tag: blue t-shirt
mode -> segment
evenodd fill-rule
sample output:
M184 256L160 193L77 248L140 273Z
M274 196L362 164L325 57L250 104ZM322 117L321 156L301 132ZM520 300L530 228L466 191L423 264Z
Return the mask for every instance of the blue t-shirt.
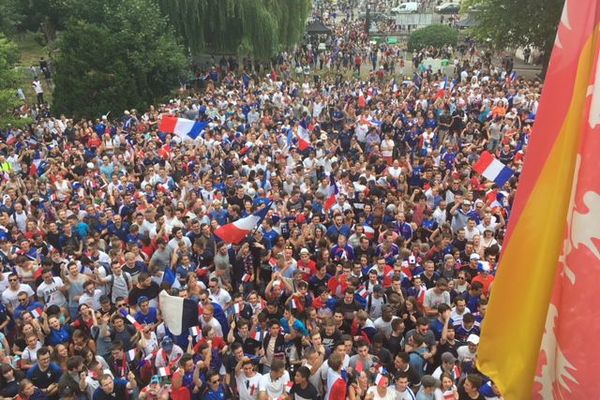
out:
M127 386L128 382L127 380L118 378L114 380L114 388L112 393L110 394L105 393L102 387L98 387L95 391L93 395L93 400L116 399L127 399Z

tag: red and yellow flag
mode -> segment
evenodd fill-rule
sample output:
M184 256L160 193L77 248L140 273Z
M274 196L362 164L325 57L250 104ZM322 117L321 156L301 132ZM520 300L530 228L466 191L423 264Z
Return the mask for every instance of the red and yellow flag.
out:
M597 288L600 280L600 4L597 0L566 0L531 142L520 181L506 241L485 320L478 355L478 368L494 380L507 400L542 399L581 399L598 398L597 372L600 368L600 342L596 339L600 328L600 299Z

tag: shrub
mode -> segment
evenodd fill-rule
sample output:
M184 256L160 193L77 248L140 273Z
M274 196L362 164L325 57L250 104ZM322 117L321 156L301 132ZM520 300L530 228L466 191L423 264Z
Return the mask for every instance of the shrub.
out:
M431 46L436 47L440 47L449 45L456 46L458 39L458 30L445 25L432 25L430 26L416 30L410 35L408 45L409 51L419 50L423 48Z

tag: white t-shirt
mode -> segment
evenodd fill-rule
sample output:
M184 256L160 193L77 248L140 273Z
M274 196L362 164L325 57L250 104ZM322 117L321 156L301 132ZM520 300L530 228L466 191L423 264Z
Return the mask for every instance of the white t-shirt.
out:
M28 297L33 297L34 293L30 286L26 284L21 283L16 291L9 288L5 289L2 294L2 303L8 306L9 304L14 310L18 305L18 293L22 291L27 293Z
M239 396L239 400L256 400L258 397L260 382L263 376L260 374L256 373L253 377L249 378L241 371L236 375L236 381L237 389Z
M225 310L228 304L231 303L232 299L230 295L225 289L221 288L220 289L217 294L215 294L211 292L209 297L215 302L217 303Z
M284 374L280 378L275 381L271 381L271 374L267 373L261 376L259 383L259 391L265 391L269 399L279 399L285 392L286 385L290 381L290 377L288 371L284 371Z
M80 296L79 301L79 305L85 304L89 307L96 311L97 311L101 308L100 302L100 298L103 294L101 290L99 289L95 289L94 293L90 294L86 291Z
M38 298L44 302L47 306L54 305L61 307L66 305L67 301L64 295L59 289L65 285L60 277L53 277L53 283L48 284L44 281L38 286L37 293Z
M374 395L373 400L395 400L396 398L396 392L394 388L390 387L387 388L385 396L382 396L378 393L377 386L372 386L368 388L367 394L371 393Z
M3 272L2 275L3 279L1 280L0 281L0 293L4 292L8 287L9 283L8 279L8 275L10 275L10 272Z
M476 353L471 353L468 346L464 345L465 346L462 346L457 349L458 359L461 362L469 362L473 360L474 360Z

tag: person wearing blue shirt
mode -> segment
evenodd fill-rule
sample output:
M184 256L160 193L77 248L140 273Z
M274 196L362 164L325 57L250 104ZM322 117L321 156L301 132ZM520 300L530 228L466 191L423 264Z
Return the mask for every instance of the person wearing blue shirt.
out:
M59 344L63 344L67 343L71 340L72 334L72 328L68 325L61 326L59 318L56 316L49 317L47 322L50 332L48 336L48 345L55 346Z
M263 222L263 238L264 238L267 249L267 250L271 250L277 241L280 235L274 230L272 228L272 222L266 219Z
M18 297L17 297L19 304L14 311L14 315L15 319L21 318L23 313L27 311L30 312L38 308L42 309L44 308L43 304L37 301L33 301L31 297L28 296L26 292L23 291L18 293Z
M334 224L330 226L327 230L326 235L333 241L337 241L339 235L343 235L348 238L351 234L351 228L347 225L343 224L343 217L340 213L334 216Z
M27 371L27 378L50 399L54 400L59 398L58 391L58 383L63 372L61 368L58 364L51 362L50 352L48 347L42 347L36 352L37 360L35 365Z
M112 235L116 235L119 239L125 242L127 240L127 236L129 232L129 224L122 221L122 217L119 215L113 215L113 221L108 223L108 233Z
M285 308L283 317L279 320L282 328L286 334L292 334L292 329L297 333L303 336L309 337L310 334L304 323L298 318L297 309L291 309Z
M209 371L206 376L206 385L203 385L200 398L204 400L229 400L232 398L231 393L227 385L223 384L217 371Z
M149 306L149 298L146 296L140 296L137 302L139 309L136 313L134 317L136 321L143 325L148 325L152 330L157 325L159 321L157 309Z
M100 379L100 385L94 392L92 400L119 399L125 399L129 398L128 391L137 388L137 384L133 373L129 371L128 380L122 379L114 379L110 374L104 374Z
M337 240L337 244L330 249L331 257L335 262L344 261L353 261L355 256L354 254L354 250L346 241L346 235L339 234Z

